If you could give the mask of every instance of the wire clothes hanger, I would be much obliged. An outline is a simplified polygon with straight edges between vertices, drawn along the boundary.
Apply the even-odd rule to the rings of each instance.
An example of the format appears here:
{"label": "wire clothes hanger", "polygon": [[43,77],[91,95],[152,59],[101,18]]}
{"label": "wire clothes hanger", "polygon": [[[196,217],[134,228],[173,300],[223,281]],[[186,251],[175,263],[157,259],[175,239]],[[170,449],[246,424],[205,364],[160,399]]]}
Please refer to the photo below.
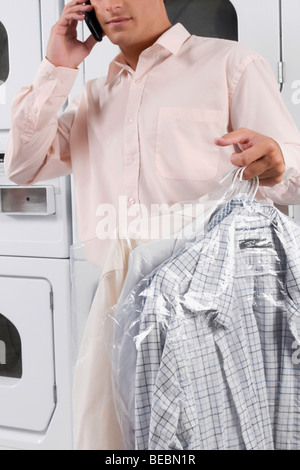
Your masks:
{"label": "wire clothes hanger", "polygon": [[231,177],[232,181],[224,196],[227,200],[230,197],[238,196],[244,198],[249,201],[253,202],[259,188],[259,180],[258,176],[249,180],[243,180],[243,174],[247,166],[231,170],[220,180],[220,184],[222,184]]}
{"label": "wire clothes hanger", "polygon": [[254,201],[259,185],[259,179],[256,177],[250,180],[243,180],[243,175],[246,167],[236,168],[231,170],[221,179],[220,179],[216,188],[205,196],[200,198],[198,202],[202,207],[202,211],[198,212],[202,215],[195,218],[188,227],[184,229],[186,239],[194,240],[195,234],[204,233],[206,229],[205,228],[213,216],[228,202],[233,199],[239,199],[246,205]]}

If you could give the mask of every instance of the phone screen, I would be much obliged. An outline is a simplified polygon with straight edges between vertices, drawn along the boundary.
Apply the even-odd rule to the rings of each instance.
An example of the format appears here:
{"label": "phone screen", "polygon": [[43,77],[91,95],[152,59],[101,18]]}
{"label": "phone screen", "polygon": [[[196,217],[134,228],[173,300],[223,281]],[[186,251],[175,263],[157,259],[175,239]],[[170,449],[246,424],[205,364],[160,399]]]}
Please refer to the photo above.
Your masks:
{"label": "phone screen", "polygon": [[[92,12],[86,12],[85,15],[85,21],[94,38],[99,42],[103,41],[102,40],[103,35],[103,31],[97,19],[96,14],[94,10],[90,11]],[[91,4],[89,0],[87,2],[86,0],[86,5]]]}

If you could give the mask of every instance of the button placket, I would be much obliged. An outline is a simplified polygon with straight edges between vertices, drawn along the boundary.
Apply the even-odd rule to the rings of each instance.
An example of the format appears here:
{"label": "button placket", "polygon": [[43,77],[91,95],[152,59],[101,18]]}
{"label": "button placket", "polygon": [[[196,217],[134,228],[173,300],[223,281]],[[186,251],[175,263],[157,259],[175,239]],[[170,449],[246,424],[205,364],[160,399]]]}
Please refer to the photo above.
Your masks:
{"label": "button placket", "polygon": [[138,185],[140,169],[140,149],[139,138],[138,115],[142,99],[146,78],[146,77],[141,78],[137,81],[132,77],[128,101],[124,130],[124,182],[126,194],[128,195],[128,205],[131,206],[139,202],[139,196]]}
{"label": "button placket", "polygon": [[133,197],[129,197],[128,200],[128,205],[131,206],[135,204],[136,202],[135,198]]}

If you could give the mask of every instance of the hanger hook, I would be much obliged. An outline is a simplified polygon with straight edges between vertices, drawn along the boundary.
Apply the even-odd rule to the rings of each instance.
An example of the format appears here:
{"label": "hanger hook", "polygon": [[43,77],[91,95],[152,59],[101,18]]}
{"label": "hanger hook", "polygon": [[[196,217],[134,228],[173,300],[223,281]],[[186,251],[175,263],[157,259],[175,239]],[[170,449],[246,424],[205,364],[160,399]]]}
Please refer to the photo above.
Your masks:
{"label": "hanger hook", "polygon": [[240,182],[242,182],[243,175],[246,168],[246,166],[243,167],[239,170],[241,170],[240,173]]}

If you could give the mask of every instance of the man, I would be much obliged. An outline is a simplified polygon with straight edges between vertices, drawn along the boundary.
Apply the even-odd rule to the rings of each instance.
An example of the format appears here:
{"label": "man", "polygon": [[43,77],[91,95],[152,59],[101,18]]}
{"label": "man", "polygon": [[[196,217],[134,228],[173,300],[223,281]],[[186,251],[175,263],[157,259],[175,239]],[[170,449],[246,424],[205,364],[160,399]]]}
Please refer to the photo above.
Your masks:
{"label": "man", "polygon": [[[66,6],[58,22],[51,30],[47,54],[32,86],[19,91],[12,107],[12,124],[5,162],[7,174],[15,183],[28,184],[41,180],[73,173],[74,177],[80,234],[83,241],[96,237],[101,204],[111,204],[120,213],[120,197],[126,198],[127,210],[136,216],[141,213],[141,207],[194,199],[213,190],[217,182],[232,166],[247,166],[244,175],[245,180],[259,175],[262,196],[282,204],[300,203],[300,136],[281,99],[278,87],[267,64],[258,54],[235,42],[191,36],[181,24],[171,26],[163,0],[92,0],[90,5],[84,5],[85,0],[72,0]],[[89,54],[97,42],[90,36],[84,43],[77,40],[76,27],[93,8],[105,34],[122,52],[112,63],[106,78],[89,82],[81,94],[58,119],[57,114],[67,98],[77,74],[77,67]]]}

